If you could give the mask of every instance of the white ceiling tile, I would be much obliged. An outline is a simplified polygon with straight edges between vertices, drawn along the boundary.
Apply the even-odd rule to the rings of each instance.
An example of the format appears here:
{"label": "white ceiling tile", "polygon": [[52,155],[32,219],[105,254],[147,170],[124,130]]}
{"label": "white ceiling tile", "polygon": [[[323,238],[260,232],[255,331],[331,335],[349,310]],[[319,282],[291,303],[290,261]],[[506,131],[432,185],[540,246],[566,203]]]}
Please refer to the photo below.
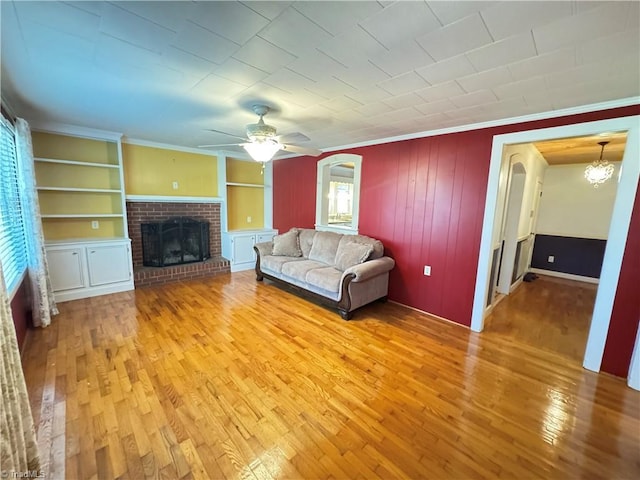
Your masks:
{"label": "white ceiling tile", "polygon": [[443,60],[489,44],[493,41],[482,20],[478,13],[464,18],[460,20],[442,27],[416,39],[417,41],[430,56],[437,61]]}
{"label": "white ceiling tile", "polygon": [[100,31],[111,36],[154,52],[161,53],[168,46],[175,36],[175,32],[129,12],[113,4],[107,4],[104,8],[100,24]]}
{"label": "white ceiling tile", "polygon": [[576,65],[576,53],[574,47],[569,47],[525,59],[521,61],[509,64],[508,68],[515,80],[524,80],[549,71],[560,71],[572,68]]}
{"label": "white ceiling tile", "polygon": [[256,1],[243,1],[242,3],[256,12],[268,19],[272,20],[279,16],[282,12],[288,8],[293,2],[289,1],[273,1],[260,0]]}
{"label": "white ceiling tile", "polygon": [[340,96],[324,102],[321,104],[330,110],[335,112],[339,112],[361,106],[361,104],[345,96]]}
{"label": "white ceiling tile", "polygon": [[342,69],[338,72],[332,73],[334,77],[352,86],[356,89],[360,89],[372,84],[378,84],[390,78],[390,76],[371,63],[365,60],[361,61],[351,63],[348,68]]}
{"label": "white ceiling tile", "polygon": [[517,2],[504,2],[483,10],[481,15],[492,36],[496,40],[507,38],[532,29],[537,26],[565,17],[571,16],[573,12],[573,2],[563,1],[521,1]]}
{"label": "white ceiling tile", "polygon": [[[427,33],[440,27],[440,23],[429,8],[424,2],[398,1],[378,12],[360,23],[363,28],[387,48],[393,48],[393,46]],[[400,24],[402,28],[396,28]]]}
{"label": "white ceiling tile", "polygon": [[[45,65],[48,61],[54,63],[56,68],[67,68],[72,75],[78,63],[88,66],[92,63],[95,53],[96,45],[93,41],[63,32],[24,18],[21,22],[22,33],[18,32],[19,37],[24,36],[29,41],[25,44],[30,59],[37,64]],[[2,35],[3,42],[7,40],[4,29]],[[18,41],[20,37],[11,40]]]}
{"label": "white ceiling tile", "polygon": [[583,42],[591,40],[599,36],[605,36],[617,33],[622,25],[626,24],[626,17],[629,11],[629,2],[606,2],[606,6],[588,10],[580,14],[562,18],[546,25],[540,26],[533,29],[533,34],[538,51],[542,53],[552,51],[566,46],[579,45]]}
{"label": "white ceiling tile", "polygon": [[286,91],[292,93],[300,89],[303,89],[313,85],[314,81],[300,75],[286,68],[283,68],[266,77],[263,81],[265,83]]}
{"label": "white ceiling tile", "polygon": [[460,96],[450,98],[449,100],[459,108],[463,108],[478,105],[483,105],[488,103],[492,103],[497,101],[497,97],[492,91],[488,90],[480,90]]}
{"label": "white ceiling tile", "polygon": [[378,86],[393,95],[399,95],[424,88],[428,85],[422,77],[414,72],[408,72],[408,73],[389,79],[379,83]]}
{"label": "white ceiling tile", "polygon": [[203,58],[194,55],[174,47],[168,47],[162,54],[163,63],[168,66],[177,70],[182,71],[188,74],[204,77],[211,73],[216,65],[213,63]]}
{"label": "white ceiling tile", "polygon": [[210,74],[194,87],[190,91],[201,95],[205,98],[212,98],[210,99],[222,98],[226,99],[230,96],[236,95],[246,90],[246,86],[218,76],[214,74]]}
{"label": "white ceiling tile", "polygon": [[197,56],[218,64],[222,63],[239,49],[238,45],[202,27],[188,21],[184,23],[182,30],[178,34],[173,42],[173,46]]}
{"label": "white ceiling tile", "polygon": [[[83,10],[88,13],[99,16],[102,14],[102,9],[105,2],[98,2],[90,0],[84,1],[73,1],[73,7],[79,8],[79,9]],[[64,2],[68,4],[70,2]]]}
{"label": "white ceiling tile", "polygon": [[458,107],[448,99],[444,99],[436,101],[425,103],[420,103],[415,105],[414,108],[424,114],[429,115],[454,110]]}
{"label": "white ceiling tile", "polygon": [[[180,29],[182,22],[187,19],[197,4],[190,2],[149,1],[122,1],[117,3],[119,7],[146,19],[156,24],[176,32]],[[95,4],[99,2],[82,2]]]}
{"label": "white ceiling tile", "polygon": [[545,79],[546,83],[550,89],[580,84],[586,80],[592,81],[605,80],[609,76],[610,72],[608,68],[603,68],[601,64],[592,63],[570,69],[566,69],[562,71],[555,72],[545,75]]}
{"label": "white ceiling tile", "polygon": [[439,1],[431,1],[427,2],[429,6],[436,16],[441,21],[442,25],[446,25],[455,21],[484,10],[498,3],[502,3],[503,2],[491,1]]}
{"label": "white ceiling tile", "polygon": [[413,107],[408,107],[401,109],[394,109],[388,112],[378,115],[377,116],[377,124],[382,126],[384,128],[386,124],[390,124],[394,122],[403,121],[407,119],[414,118],[422,116],[422,114]]}
{"label": "white ceiling tile", "polygon": [[218,67],[216,67],[213,73],[219,76],[233,81],[246,86],[250,86],[260,81],[269,75],[268,73],[241,62],[233,58],[230,58]]}
{"label": "white ceiling tile", "polygon": [[296,58],[295,56],[257,36],[249,41],[233,54],[233,57],[243,62],[270,73],[274,72],[282,67],[286,66],[293,62]]}
{"label": "white ceiling tile", "polygon": [[507,84],[494,87],[492,90],[500,100],[504,100],[516,97],[521,97],[527,93],[532,92],[538,92],[546,89],[547,87],[544,76],[538,76]]}
{"label": "white ceiling tile", "polygon": [[314,106],[328,99],[327,98],[312,92],[306,88],[302,88],[304,89],[298,90],[293,94],[292,94],[289,101],[301,107],[306,108]]}
{"label": "white ceiling tile", "polygon": [[502,66],[491,70],[487,70],[479,73],[459,78],[457,81],[467,93],[479,90],[488,89],[514,81],[514,79],[507,67]]}
{"label": "white ceiling tile", "polygon": [[14,6],[20,20],[29,20],[85,39],[96,40],[98,36],[98,30],[100,23],[100,17],[96,15],[75,7],[73,5],[56,2],[4,2],[3,0],[2,5]]}
{"label": "white ceiling tile", "polygon": [[438,62],[428,66],[417,69],[415,71],[432,85],[434,85],[456,79],[460,77],[476,73],[476,70],[466,57],[467,56],[461,55],[462,56],[455,57]]}
{"label": "white ceiling tile", "polygon": [[339,63],[335,60],[319,50],[316,50],[293,61],[286,66],[288,68],[308,78],[313,79],[328,75],[336,75],[348,69],[345,66]]}
{"label": "white ceiling tile", "polygon": [[608,36],[600,36],[592,40],[583,42],[577,47],[576,60],[579,63],[601,62],[606,59],[610,59],[631,54],[640,56],[640,30],[636,29],[630,29]]}
{"label": "white ceiling tile", "polygon": [[371,103],[380,101],[390,97],[390,93],[386,91],[375,85],[371,85],[365,89],[359,90],[351,89],[353,90],[345,95],[363,104]]}
{"label": "white ceiling tile", "polygon": [[163,64],[162,56],[157,53],[116,38],[108,35],[101,35],[98,40],[96,47],[95,60],[97,64],[101,64],[111,63],[119,65],[130,65],[138,67],[147,67],[157,64]]}
{"label": "white ceiling tile", "polygon": [[315,78],[315,83],[309,85],[304,88],[326,99],[328,99],[342,95],[347,95],[356,100],[359,100],[351,94],[357,91],[353,87],[330,75],[323,75]]}
{"label": "white ceiling tile", "polygon": [[305,17],[293,8],[288,8],[284,12],[265,28],[260,32],[259,36],[273,44],[297,56],[301,56],[312,50],[318,45],[330,39],[331,35],[310,20]]}
{"label": "white ceiling tile", "polygon": [[391,106],[381,102],[367,104],[354,109],[361,114],[366,117],[374,116],[389,112],[395,109]]}
{"label": "white ceiling tile", "polygon": [[526,33],[500,40],[484,47],[471,51],[466,54],[468,59],[478,71],[489,70],[507,64],[528,58],[533,57],[537,54],[531,33],[527,32]]}
{"label": "white ceiling tile", "polygon": [[452,81],[447,82],[416,91],[419,96],[428,102],[436,101],[440,99],[463,95],[466,93],[456,81],[452,80]]}
{"label": "white ceiling tile", "polygon": [[269,23],[266,18],[239,2],[223,1],[208,2],[198,2],[190,16],[190,20],[199,25],[240,45],[242,45],[259,32]]}
{"label": "white ceiling tile", "polygon": [[421,97],[414,93],[408,93],[402,95],[394,96],[383,100],[383,104],[384,103],[394,108],[402,108],[414,106],[425,102]]}
{"label": "white ceiling tile", "polygon": [[[385,47],[378,42],[359,26],[355,28],[325,41],[318,45],[318,49],[345,66],[349,66],[351,63],[374,57],[386,51]],[[344,47],[348,45],[348,49]]]}
{"label": "white ceiling tile", "polygon": [[[369,16],[382,9],[382,8],[377,2],[367,1],[302,1],[294,3],[294,8],[325,30],[335,35],[351,29],[355,27],[359,21]],[[340,11],[340,15],[335,13]]]}
{"label": "white ceiling tile", "polygon": [[379,68],[391,76],[396,76],[418,68],[433,64],[434,60],[421,48],[415,40],[411,40],[398,44],[392,48],[370,58],[370,61]]}

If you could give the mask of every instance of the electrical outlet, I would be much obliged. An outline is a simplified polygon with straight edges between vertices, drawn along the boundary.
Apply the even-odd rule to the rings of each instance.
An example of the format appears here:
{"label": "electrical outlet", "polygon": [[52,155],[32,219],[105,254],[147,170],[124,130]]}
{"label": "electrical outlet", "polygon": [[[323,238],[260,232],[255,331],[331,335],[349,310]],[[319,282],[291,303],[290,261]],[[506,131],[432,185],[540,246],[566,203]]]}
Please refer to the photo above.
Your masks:
{"label": "electrical outlet", "polygon": [[91,228],[94,229],[99,229],[99,222],[95,220],[91,222]]}
{"label": "electrical outlet", "polygon": [[177,190],[179,187],[179,185],[177,181],[174,181],[172,184],[172,188],[175,190]]}
{"label": "electrical outlet", "polygon": [[424,275],[426,276],[430,276],[431,274],[431,266],[426,266],[425,264],[424,269]]}
{"label": "electrical outlet", "polygon": [[246,223],[250,223],[252,222],[252,218],[251,216],[247,216],[246,221],[248,222]]}
{"label": "electrical outlet", "polygon": [[554,263],[555,259],[555,257],[551,255],[549,256],[548,257],[548,263]]}

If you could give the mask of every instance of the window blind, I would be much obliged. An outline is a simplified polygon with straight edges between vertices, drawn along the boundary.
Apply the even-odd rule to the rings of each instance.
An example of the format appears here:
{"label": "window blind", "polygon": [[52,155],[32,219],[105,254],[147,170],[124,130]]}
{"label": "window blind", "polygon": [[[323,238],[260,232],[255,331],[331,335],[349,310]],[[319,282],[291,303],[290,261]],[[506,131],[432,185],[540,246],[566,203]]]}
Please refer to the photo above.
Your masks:
{"label": "window blind", "polygon": [[18,285],[20,279],[27,266],[26,246],[18,177],[16,147],[14,129],[10,122],[2,115],[1,122],[0,155],[0,260],[2,264],[5,283],[8,291],[12,293]]}

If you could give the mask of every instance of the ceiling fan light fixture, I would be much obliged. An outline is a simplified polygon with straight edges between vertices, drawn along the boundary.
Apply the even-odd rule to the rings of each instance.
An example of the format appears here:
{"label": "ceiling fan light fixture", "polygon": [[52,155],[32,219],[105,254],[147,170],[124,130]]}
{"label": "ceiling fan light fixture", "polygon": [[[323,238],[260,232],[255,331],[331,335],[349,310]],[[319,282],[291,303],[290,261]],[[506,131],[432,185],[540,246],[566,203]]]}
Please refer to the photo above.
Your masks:
{"label": "ceiling fan light fixture", "polygon": [[585,170],[585,178],[596,188],[611,178],[616,168],[606,160],[603,159],[603,155],[604,147],[610,142],[604,141],[598,143],[601,147],[600,158],[587,166]]}
{"label": "ceiling fan light fixture", "polygon": [[248,152],[252,159],[258,162],[263,163],[269,162],[273,157],[282,147],[280,143],[272,139],[255,139],[257,140],[249,143],[243,143],[242,147]]}

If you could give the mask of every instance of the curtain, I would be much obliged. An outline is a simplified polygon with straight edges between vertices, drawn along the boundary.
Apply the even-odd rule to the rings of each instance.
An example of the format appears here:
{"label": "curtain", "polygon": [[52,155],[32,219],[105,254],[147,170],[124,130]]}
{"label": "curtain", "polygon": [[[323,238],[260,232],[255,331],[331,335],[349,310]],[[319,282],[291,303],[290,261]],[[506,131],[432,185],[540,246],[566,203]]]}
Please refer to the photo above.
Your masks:
{"label": "curtain", "polygon": [[34,325],[45,327],[51,323],[51,316],[58,313],[48,273],[48,268],[44,244],[44,238],[37,192],[36,187],[34,162],[30,127],[24,119],[17,118],[15,126],[16,145],[19,181],[21,186],[22,202],[26,237],[28,269],[28,277],[32,299],[32,312]]}
{"label": "curtain", "polygon": [[34,425],[21,363],[15,329],[11,312],[9,298],[6,290],[2,273],[2,266],[0,263],[0,400],[1,404],[0,413],[0,467],[2,476],[11,476],[12,472],[19,473],[38,471],[40,467]]}

